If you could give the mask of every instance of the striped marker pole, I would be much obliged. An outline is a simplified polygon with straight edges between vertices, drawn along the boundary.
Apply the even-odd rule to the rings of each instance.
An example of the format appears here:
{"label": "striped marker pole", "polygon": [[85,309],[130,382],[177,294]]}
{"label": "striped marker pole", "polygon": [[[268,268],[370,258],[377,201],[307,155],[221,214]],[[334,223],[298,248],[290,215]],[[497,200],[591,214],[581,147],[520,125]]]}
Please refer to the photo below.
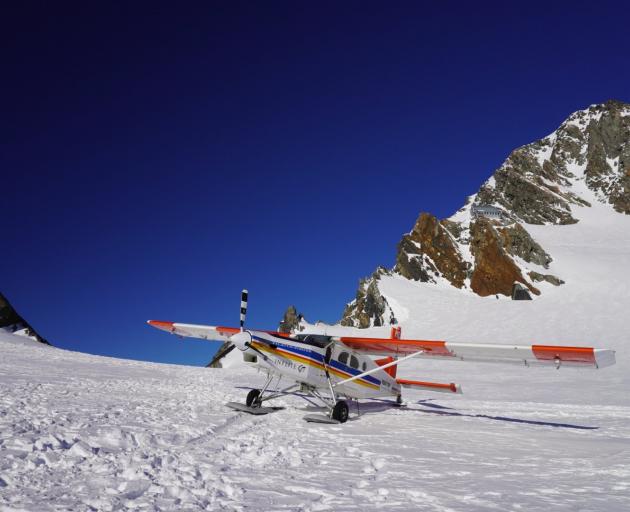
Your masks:
{"label": "striped marker pole", "polygon": [[240,325],[241,331],[243,331],[247,310],[248,291],[243,289],[242,294],[241,300],[240,319]]}

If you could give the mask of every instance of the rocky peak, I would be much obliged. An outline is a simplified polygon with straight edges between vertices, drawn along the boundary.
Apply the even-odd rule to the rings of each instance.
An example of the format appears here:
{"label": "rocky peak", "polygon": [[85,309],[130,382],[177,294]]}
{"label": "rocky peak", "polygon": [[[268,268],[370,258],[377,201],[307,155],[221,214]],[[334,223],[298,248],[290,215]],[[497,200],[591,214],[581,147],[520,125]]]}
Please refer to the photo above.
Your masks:
{"label": "rocky peak", "polygon": [[296,332],[300,330],[300,323],[303,319],[303,315],[298,312],[294,305],[290,305],[287,309],[284,314],[279,326],[278,331],[284,333],[292,333]]}
{"label": "rocky peak", "polygon": [[611,211],[630,215],[630,105],[615,99],[574,113],[550,135],[513,151],[504,162],[459,211],[449,218],[440,220],[428,213],[420,214],[411,232],[404,235],[398,245],[395,265],[391,271],[380,268],[369,278],[361,281],[355,300],[346,306],[341,324],[362,327],[395,323],[394,315],[378,287],[380,276],[392,273],[408,279],[428,283],[444,282],[456,288],[482,296],[493,295],[510,295],[514,282],[519,282],[536,295],[544,292],[544,285],[561,286],[565,281],[547,270],[553,268],[553,257],[528,233],[527,224],[549,224],[564,225],[578,223],[583,212],[595,201],[610,205]]}
{"label": "rocky peak", "polygon": [[14,333],[26,336],[44,344],[51,345],[48,341],[39,335],[32,326],[21,317],[9,302],[4,295],[0,294],[0,327]]}
{"label": "rocky peak", "polygon": [[391,273],[386,269],[380,266],[371,276],[360,281],[356,296],[354,300],[346,306],[340,324],[346,326],[352,326],[361,328],[365,328],[374,326],[391,325],[397,324],[397,321],[386,299],[381,294],[378,288],[378,282],[383,275],[388,275]]}

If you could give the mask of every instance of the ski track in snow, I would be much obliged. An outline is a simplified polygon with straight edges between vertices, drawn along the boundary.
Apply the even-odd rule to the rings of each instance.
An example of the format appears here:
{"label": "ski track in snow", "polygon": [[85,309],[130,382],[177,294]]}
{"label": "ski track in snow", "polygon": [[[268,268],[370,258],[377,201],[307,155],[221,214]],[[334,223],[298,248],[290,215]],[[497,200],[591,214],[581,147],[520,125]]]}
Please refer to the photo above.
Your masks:
{"label": "ski track in snow", "polygon": [[293,395],[277,401],[287,409],[265,416],[251,416],[225,408],[225,401],[242,400],[247,391],[241,386],[259,386],[264,378],[249,368],[238,368],[238,372],[119,360],[49,348],[8,334],[0,334],[0,511],[35,510],[267,510],[316,511],[329,510],[374,510],[386,506],[387,510],[594,510],[620,511],[630,509],[630,407],[625,397],[617,404],[532,402],[538,393],[518,392],[520,382],[504,384],[518,397],[480,401],[481,393],[469,398],[408,393],[409,407],[398,409],[386,401],[365,401],[345,425],[312,425],[302,421],[310,404]]}

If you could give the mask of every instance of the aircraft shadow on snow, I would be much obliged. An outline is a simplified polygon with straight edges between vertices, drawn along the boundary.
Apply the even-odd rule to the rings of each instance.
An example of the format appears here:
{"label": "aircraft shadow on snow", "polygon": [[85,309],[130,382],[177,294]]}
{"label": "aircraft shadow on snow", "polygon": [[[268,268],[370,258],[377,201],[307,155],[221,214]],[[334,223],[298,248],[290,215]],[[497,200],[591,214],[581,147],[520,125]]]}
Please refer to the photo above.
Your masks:
{"label": "aircraft shadow on snow", "polygon": [[[484,414],[474,414],[458,412],[456,409],[433,403],[431,399],[417,401],[416,403],[424,408],[418,409],[405,408],[401,409],[411,412],[418,412],[428,414],[433,414],[443,416],[461,417],[487,419],[491,420],[540,426],[546,426],[558,428],[563,428],[583,430],[595,430],[599,428],[598,426],[589,426],[565,423],[551,422],[547,421],[533,420],[503,416],[496,416]],[[392,402],[392,407],[396,406]]]}
{"label": "aircraft shadow on snow", "polygon": [[[419,400],[416,404],[422,406],[422,409],[405,407],[400,407],[393,400],[379,399],[368,399],[360,404],[352,400],[350,408],[352,412],[359,412],[359,417],[353,416],[348,419],[348,421],[358,420],[361,415],[377,413],[392,409],[408,412],[418,413],[433,414],[443,416],[475,418],[531,425],[582,430],[595,430],[599,428],[598,426],[588,426],[582,425],[516,418],[505,416],[496,416],[484,414],[473,414],[458,412],[456,409],[433,403],[433,399]],[[303,409],[312,412],[320,412],[325,411],[325,408],[319,406],[315,403],[311,401],[309,396],[295,392],[286,394],[290,394],[302,398],[311,404]],[[254,388],[243,386],[235,386],[239,389],[252,389]]]}

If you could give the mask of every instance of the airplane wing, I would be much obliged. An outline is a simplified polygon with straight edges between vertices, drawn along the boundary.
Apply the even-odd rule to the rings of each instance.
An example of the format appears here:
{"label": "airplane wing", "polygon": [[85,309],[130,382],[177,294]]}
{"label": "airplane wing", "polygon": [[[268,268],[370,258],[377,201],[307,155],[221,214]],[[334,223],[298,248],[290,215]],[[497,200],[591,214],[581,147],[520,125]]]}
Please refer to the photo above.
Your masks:
{"label": "airplane wing", "polygon": [[231,327],[213,326],[180,323],[152,320],[146,322],[156,328],[183,337],[188,337],[219,341],[228,341],[232,335],[240,331],[240,329]]}
{"label": "airplane wing", "polygon": [[[220,326],[213,326],[194,324],[179,323],[173,322],[152,320],[148,320],[147,323],[156,328],[183,337],[189,337],[217,341],[229,341],[230,337],[240,331],[240,328]],[[289,338],[289,334],[272,331],[260,331],[282,337]]]}
{"label": "airplane wing", "polygon": [[602,368],[615,364],[615,354],[614,350],[589,347],[560,346],[548,345],[513,345],[461,343],[445,341],[357,337],[335,337],[334,340],[342,343],[356,351],[376,355],[387,355],[397,357],[403,356],[420,351],[424,351],[417,357],[451,360],[482,362],[514,363],[528,365],[571,366],[590,368]]}

